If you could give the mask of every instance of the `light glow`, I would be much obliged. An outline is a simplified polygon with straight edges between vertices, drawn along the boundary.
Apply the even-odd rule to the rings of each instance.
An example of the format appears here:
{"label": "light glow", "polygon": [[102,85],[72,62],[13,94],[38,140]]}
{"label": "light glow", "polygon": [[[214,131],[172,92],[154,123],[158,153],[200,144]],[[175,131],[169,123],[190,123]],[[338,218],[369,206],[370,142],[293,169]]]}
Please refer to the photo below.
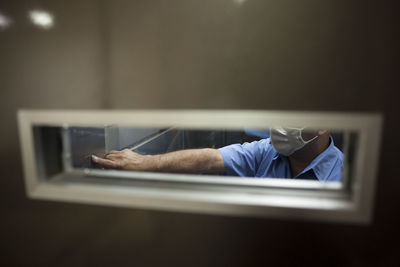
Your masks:
{"label": "light glow", "polygon": [[0,29],[3,30],[7,29],[12,23],[12,22],[11,18],[7,16],[0,12]]}
{"label": "light glow", "polygon": [[239,6],[243,4],[246,0],[233,0],[235,4]]}
{"label": "light glow", "polygon": [[29,17],[34,25],[36,25],[41,28],[46,29],[46,30],[52,28],[54,24],[54,20],[52,15],[48,12],[40,10],[34,10],[29,12]]}

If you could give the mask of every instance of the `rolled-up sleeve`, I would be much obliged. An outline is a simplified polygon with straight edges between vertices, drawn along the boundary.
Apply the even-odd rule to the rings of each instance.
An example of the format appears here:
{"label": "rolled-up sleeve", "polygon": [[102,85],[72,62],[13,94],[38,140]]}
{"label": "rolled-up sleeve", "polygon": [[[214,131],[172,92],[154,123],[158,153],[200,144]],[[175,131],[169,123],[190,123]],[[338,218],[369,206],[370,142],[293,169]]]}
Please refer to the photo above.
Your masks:
{"label": "rolled-up sleeve", "polygon": [[222,155],[224,161],[225,171],[224,175],[235,176],[241,176],[254,177],[257,171],[257,155],[260,154],[260,146],[259,142],[251,142],[253,143],[236,144],[230,145],[219,149]]}

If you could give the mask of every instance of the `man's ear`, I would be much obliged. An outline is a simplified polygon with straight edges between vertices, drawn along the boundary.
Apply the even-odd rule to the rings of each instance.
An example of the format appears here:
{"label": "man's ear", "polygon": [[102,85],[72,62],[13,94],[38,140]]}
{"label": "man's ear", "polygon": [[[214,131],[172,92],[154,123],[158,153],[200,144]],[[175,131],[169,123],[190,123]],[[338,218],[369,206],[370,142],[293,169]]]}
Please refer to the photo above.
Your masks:
{"label": "man's ear", "polygon": [[319,130],[318,133],[319,136],[326,134],[328,131],[329,130]]}

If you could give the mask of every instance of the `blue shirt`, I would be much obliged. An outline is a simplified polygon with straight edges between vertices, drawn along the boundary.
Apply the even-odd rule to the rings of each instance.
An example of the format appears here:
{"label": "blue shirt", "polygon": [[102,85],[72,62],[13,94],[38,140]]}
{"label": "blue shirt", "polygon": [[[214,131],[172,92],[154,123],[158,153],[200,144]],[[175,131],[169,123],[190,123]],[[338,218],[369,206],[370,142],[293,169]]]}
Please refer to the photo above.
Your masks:
{"label": "blue shirt", "polygon": [[[280,154],[275,150],[269,138],[249,143],[230,145],[219,149],[223,157],[225,168],[225,174],[231,176],[255,177],[272,178],[292,178],[289,161],[287,157]],[[319,155],[298,175],[293,178],[300,179],[306,179],[317,180],[325,182],[337,181],[341,181],[341,176],[343,164],[343,154],[339,149],[334,146],[333,139],[330,137],[330,144],[328,148]]]}

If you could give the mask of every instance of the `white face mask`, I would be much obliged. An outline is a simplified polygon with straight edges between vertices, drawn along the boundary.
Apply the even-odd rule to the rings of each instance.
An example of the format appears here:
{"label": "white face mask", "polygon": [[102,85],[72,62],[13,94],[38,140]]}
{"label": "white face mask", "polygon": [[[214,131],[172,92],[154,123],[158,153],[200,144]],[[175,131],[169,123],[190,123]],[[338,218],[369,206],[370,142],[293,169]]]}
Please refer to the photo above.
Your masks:
{"label": "white face mask", "polygon": [[311,139],[305,142],[302,137],[302,131],[304,128],[279,127],[271,127],[270,132],[270,137],[272,144],[277,152],[285,156],[288,156],[292,154],[317,138],[319,136],[316,136]]}

